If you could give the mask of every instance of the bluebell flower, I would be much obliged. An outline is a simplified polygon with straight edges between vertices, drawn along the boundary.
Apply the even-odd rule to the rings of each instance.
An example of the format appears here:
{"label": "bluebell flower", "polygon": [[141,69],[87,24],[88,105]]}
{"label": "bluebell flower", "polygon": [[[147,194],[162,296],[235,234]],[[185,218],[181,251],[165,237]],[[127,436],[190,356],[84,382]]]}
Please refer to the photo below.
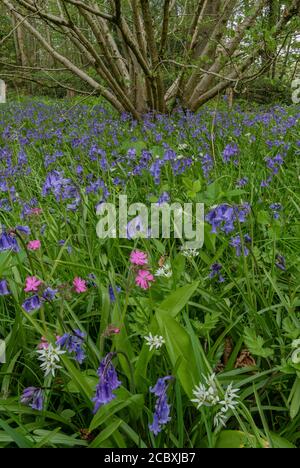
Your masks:
{"label": "bluebell flower", "polygon": [[0,252],[2,251],[11,250],[15,252],[19,252],[20,250],[20,248],[16,239],[15,236],[10,234],[6,232],[3,232],[0,236]]}
{"label": "bluebell flower", "polygon": [[[233,144],[227,144],[223,152],[223,161],[226,163],[230,162],[231,158],[237,155],[239,151],[238,147],[235,143]],[[234,161],[235,163],[238,161]]]}
{"label": "bluebell flower", "polygon": [[127,225],[127,239],[131,240],[137,237],[149,238],[150,234],[150,231],[148,227],[143,225],[143,221],[141,216],[136,216],[136,217],[129,221]]}
{"label": "bluebell flower", "polygon": [[261,181],[260,186],[263,188],[269,187],[270,184],[272,180],[272,177],[267,178],[269,179],[263,180]]}
{"label": "bluebell flower", "polygon": [[249,181],[248,177],[244,177],[240,179],[239,179],[236,184],[237,187],[243,187],[247,185]]}
{"label": "bluebell flower", "polygon": [[157,202],[157,206],[158,204],[159,206],[164,203],[168,203],[170,200],[170,196],[168,192],[163,192],[160,196]]}
{"label": "bluebell flower", "polygon": [[49,287],[47,287],[44,291],[42,295],[43,299],[44,299],[48,301],[52,301],[57,293],[58,291],[57,289],[53,289]]}
{"label": "bluebell flower", "polygon": [[42,389],[41,388],[33,387],[27,387],[29,388],[25,388],[21,397],[21,403],[22,403],[29,406],[33,409],[35,410],[42,411],[43,407],[44,398]]}
{"label": "bluebell flower", "polygon": [[208,223],[212,225],[212,233],[217,233],[218,229],[219,229],[227,234],[231,232],[235,229],[235,224],[237,221],[241,223],[245,222],[247,217],[250,212],[250,205],[246,203],[240,206],[236,205],[221,204],[209,211],[205,218]]}
{"label": "bluebell flower", "polygon": [[[116,298],[115,296],[114,289],[111,284],[110,286],[109,284],[109,289],[108,287],[110,300],[111,302],[115,302]],[[117,287],[116,285],[115,290],[118,294],[121,290],[122,289],[118,286]]]}
{"label": "bluebell flower", "polygon": [[15,228],[15,230],[20,232],[21,233],[26,235],[30,235],[31,233],[31,228],[30,230],[29,226],[17,225]]}
{"label": "bluebell flower", "polygon": [[269,170],[270,169],[272,173],[273,175],[274,173],[274,175],[278,173],[281,165],[282,165],[284,161],[282,156],[279,154],[278,154],[273,158],[266,158],[266,164]]}
{"label": "bluebell flower", "polygon": [[218,282],[221,283],[225,281],[224,277],[222,276],[220,272],[222,268],[222,265],[218,263],[215,263],[211,265],[211,271],[209,275],[209,278],[213,279],[214,278],[217,276],[218,278]]}
{"label": "bluebell flower", "polygon": [[209,179],[210,173],[214,166],[214,162],[212,157],[207,153],[203,155],[201,159],[201,163],[204,176],[207,179]]}
{"label": "bluebell flower", "polygon": [[27,312],[29,313],[34,311],[40,309],[41,305],[41,303],[40,299],[38,295],[34,295],[26,299],[22,305],[23,309]]}
{"label": "bluebell flower", "polygon": [[236,236],[231,238],[230,245],[234,247],[236,250],[236,256],[241,256],[243,252],[243,254],[245,257],[249,255],[249,250],[245,244],[246,243],[251,243],[252,239],[251,238],[247,233],[244,237],[244,242],[243,251],[242,248],[242,244],[241,239],[239,235]]}
{"label": "bluebell flower", "polygon": [[112,390],[116,390],[121,384],[119,380],[115,369],[112,364],[112,360],[116,353],[109,353],[101,362],[99,367],[97,373],[99,377],[99,382],[96,387],[96,392],[95,396],[92,400],[94,403],[94,413],[96,413],[100,407],[112,401],[115,397]]}
{"label": "bluebell flower", "polygon": [[62,348],[64,348],[70,353],[74,353],[75,355],[75,359],[81,364],[85,358],[85,353],[83,347],[84,340],[85,336],[85,334],[78,329],[76,329],[73,334],[67,333],[60,337],[56,340],[56,344]]}
{"label": "bluebell flower", "polygon": [[7,281],[5,279],[1,279],[3,280],[0,280],[0,295],[9,295],[10,293],[9,289],[8,288]]}
{"label": "bluebell flower", "polygon": [[150,392],[154,394],[157,398],[155,406],[155,410],[153,416],[153,422],[148,426],[151,432],[153,432],[155,436],[160,432],[161,432],[162,426],[166,424],[171,420],[170,415],[170,406],[167,400],[167,395],[168,381],[173,380],[173,376],[166,376],[158,379],[154,387],[150,387]]}
{"label": "bluebell flower", "polygon": [[282,205],[279,203],[274,203],[272,204],[268,207],[272,210],[274,219],[278,219],[280,218],[280,214],[279,213],[282,209]]}
{"label": "bluebell flower", "polygon": [[275,266],[281,270],[284,271],[286,270],[286,262],[285,257],[279,254],[277,254],[276,257]]}

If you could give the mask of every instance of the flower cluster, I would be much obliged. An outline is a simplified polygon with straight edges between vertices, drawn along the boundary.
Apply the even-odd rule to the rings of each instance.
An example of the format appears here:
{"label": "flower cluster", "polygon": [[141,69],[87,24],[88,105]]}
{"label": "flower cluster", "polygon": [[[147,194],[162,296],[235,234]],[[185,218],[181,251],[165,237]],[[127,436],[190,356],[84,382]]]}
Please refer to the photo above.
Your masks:
{"label": "flower cluster", "polygon": [[[238,146],[234,143],[234,144],[227,144],[223,152],[223,161],[226,163],[230,162],[232,158],[237,156],[239,152]],[[235,164],[239,163],[238,162],[235,158],[234,163]]]}
{"label": "flower cluster", "polygon": [[151,332],[150,332],[148,336],[145,336],[145,338],[147,346],[149,346],[151,352],[154,349],[158,350],[159,349],[162,347],[165,342],[164,338],[162,336],[156,335],[153,336]]}
{"label": "flower cluster", "polygon": [[0,296],[9,295],[10,293],[10,291],[6,280],[5,279],[1,279],[0,282]]}
{"label": "flower cluster", "polygon": [[85,335],[80,329],[76,329],[73,334],[69,333],[65,333],[62,337],[57,338],[56,343],[60,348],[65,348],[68,352],[72,354],[74,353],[76,361],[81,364],[85,358],[85,354],[83,346]]}
{"label": "flower cluster", "polygon": [[279,203],[274,203],[269,206],[269,207],[273,213],[274,220],[275,219],[279,219],[280,217],[280,213],[282,209],[282,205]]}
{"label": "flower cluster", "polygon": [[99,377],[99,383],[97,384],[95,397],[91,400],[94,402],[94,413],[96,413],[101,406],[107,404],[115,398],[115,394],[112,392],[115,390],[122,384],[118,379],[116,371],[112,363],[112,360],[116,353],[110,353],[105,356],[101,362],[99,367],[97,373]]}
{"label": "flower cluster", "polygon": [[170,405],[168,404],[167,395],[168,383],[174,378],[171,376],[166,376],[158,379],[154,387],[150,387],[150,392],[154,394],[157,398],[155,406],[155,410],[153,416],[153,420],[152,424],[149,424],[149,428],[152,433],[156,436],[162,430],[162,426],[166,424],[171,420],[170,415]]}
{"label": "flower cluster", "polygon": [[222,204],[219,205],[210,210],[205,219],[212,227],[212,233],[216,234],[219,230],[227,234],[231,233],[235,228],[237,223],[245,223],[246,219],[250,212],[250,204],[245,203],[240,206],[236,205]]}
{"label": "flower cluster", "polygon": [[30,276],[25,279],[25,286],[24,290],[26,293],[31,292],[37,293],[28,298],[23,302],[22,306],[25,311],[29,313],[38,310],[42,306],[43,302],[49,302],[53,300],[58,290],[45,286],[41,280],[34,276]]}
{"label": "flower cluster", "polygon": [[252,240],[250,236],[248,234],[244,234],[243,241],[241,240],[241,236],[238,235],[231,238],[230,245],[235,248],[236,252],[236,256],[239,257],[243,254],[246,258],[249,254],[249,250],[246,244],[250,244]]}
{"label": "flower cluster", "polygon": [[21,397],[21,403],[31,407],[32,409],[40,411],[43,409],[44,398],[43,391],[41,388],[33,387],[28,387],[23,390],[23,393]]}
{"label": "flower cluster", "polygon": [[218,263],[215,263],[211,265],[211,271],[209,274],[209,279],[218,278],[218,282],[221,283],[225,281],[224,277],[221,275],[222,265]]}
{"label": "flower cluster", "polygon": [[168,262],[164,264],[157,269],[154,274],[157,277],[163,277],[168,278],[172,277],[172,269],[170,263],[168,263]]}
{"label": "flower cluster", "polygon": [[41,362],[40,366],[46,376],[50,374],[54,377],[56,371],[62,367],[59,364],[60,360],[60,356],[66,352],[61,350],[59,346],[55,347],[50,343],[47,347],[43,347],[42,349],[38,349],[37,352],[39,356],[38,358]]}
{"label": "flower cluster", "polygon": [[191,401],[196,404],[198,409],[204,406],[215,408],[214,424],[217,428],[220,424],[225,427],[229,415],[229,411],[235,409],[238,404],[238,398],[237,394],[239,389],[233,387],[232,383],[228,385],[226,389],[222,391],[222,396],[220,395],[220,391],[218,388],[215,374],[214,373],[207,377],[205,375],[204,378],[205,384],[201,383],[193,389],[193,393],[195,397]]}
{"label": "flower cluster", "polygon": [[145,268],[143,269],[138,269],[136,274],[135,281],[136,285],[137,285],[143,289],[147,289],[151,286],[151,282],[155,281],[154,280],[154,277],[147,268],[148,261],[148,257],[146,253],[143,252],[138,250],[135,250],[131,252],[130,259],[131,264],[135,266],[142,266]]}

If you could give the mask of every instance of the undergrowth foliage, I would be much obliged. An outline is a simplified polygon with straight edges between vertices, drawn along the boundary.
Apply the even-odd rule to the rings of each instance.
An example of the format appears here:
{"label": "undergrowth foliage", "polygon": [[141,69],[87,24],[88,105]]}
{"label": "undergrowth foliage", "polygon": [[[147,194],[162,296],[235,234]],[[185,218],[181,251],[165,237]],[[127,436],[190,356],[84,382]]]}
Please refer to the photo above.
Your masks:
{"label": "undergrowth foliage", "polygon": [[[300,415],[300,347],[299,294],[300,274],[299,107],[246,110],[239,108],[230,111],[225,104],[218,110],[207,108],[196,114],[178,109],[173,116],[147,114],[141,123],[126,115],[115,116],[99,105],[80,104],[68,108],[66,104],[27,102],[2,106],[0,114],[0,331],[2,363],[0,369],[0,446],[37,447],[291,447],[298,444]],[[200,202],[205,204],[205,237],[203,249],[182,251],[180,239],[99,239],[96,234],[97,208],[104,200],[116,204],[119,194],[126,194],[130,203]]]}

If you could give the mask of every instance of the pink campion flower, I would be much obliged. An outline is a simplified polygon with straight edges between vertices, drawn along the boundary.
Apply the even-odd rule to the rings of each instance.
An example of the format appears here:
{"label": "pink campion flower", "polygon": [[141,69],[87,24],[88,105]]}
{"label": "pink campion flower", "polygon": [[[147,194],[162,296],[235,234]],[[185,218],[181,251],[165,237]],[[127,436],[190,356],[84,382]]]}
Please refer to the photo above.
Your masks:
{"label": "pink campion flower", "polygon": [[36,251],[34,250],[39,250],[41,246],[41,244],[40,240],[34,240],[30,241],[27,245],[27,247],[29,250]]}
{"label": "pink campion flower", "polygon": [[41,281],[34,276],[30,277],[27,277],[25,281],[25,286],[24,291],[27,292],[34,292],[38,291],[39,286],[42,284],[42,281]]}
{"label": "pink campion flower", "polygon": [[42,336],[41,339],[40,343],[38,344],[38,348],[39,350],[44,349],[48,349],[49,345],[49,344],[45,336]]}
{"label": "pink campion flower", "polygon": [[154,276],[147,270],[139,270],[135,280],[136,284],[143,289],[147,289],[151,286],[150,283],[150,282],[154,281]]}
{"label": "pink campion flower", "polygon": [[82,293],[86,291],[87,291],[86,281],[79,277],[75,277],[73,281],[73,285],[77,293]]}
{"label": "pink campion flower", "polygon": [[42,209],[37,207],[38,208],[34,208],[30,209],[30,210],[29,214],[32,215],[40,215],[42,213]]}
{"label": "pink campion flower", "polygon": [[131,252],[130,257],[130,261],[132,264],[139,265],[144,265],[148,263],[148,257],[146,253],[138,250],[135,250]]}
{"label": "pink campion flower", "polygon": [[[37,347],[39,350],[44,349],[48,349],[49,345],[49,342],[48,342],[46,337],[42,335],[41,340]],[[58,335],[56,335],[56,341],[61,337]]]}
{"label": "pink campion flower", "polygon": [[121,328],[116,327],[112,324],[109,324],[108,326],[103,333],[103,337],[104,336],[108,337],[116,334],[119,334],[121,330]]}

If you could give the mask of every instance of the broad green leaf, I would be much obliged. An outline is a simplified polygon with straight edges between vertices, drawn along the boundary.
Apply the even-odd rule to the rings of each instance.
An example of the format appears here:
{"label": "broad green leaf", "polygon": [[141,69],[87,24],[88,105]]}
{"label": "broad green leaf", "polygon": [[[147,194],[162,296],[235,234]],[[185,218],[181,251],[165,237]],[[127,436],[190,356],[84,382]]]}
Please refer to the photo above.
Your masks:
{"label": "broad green leaf", "polygon": [[161,311],[165,313],[171,317],[175,318],[182,309],[183,309],[197,289],[199,282],[198,281],[191,283],[179,288],[173,292],[159,305],[157,309],[156,309],[158,313]]}
{"label": "broad green leaf", "polygon": [[98,411],[93,418],[90,424],[89,430],[92,431],[98,427],[103,424],[116,413],[129,406],[132,405],[134,406],[136,412],[138,413],[138,408],[141,408],[143,405],[144,399],[142,394],[132,395],[125,394],[121,400],[116,391],[116,399],[113,400],[108,404],[104,406],[100,407]]}
{"label": "broad green leaf", "polygon": [[93,441],[90,445],[89,448],[94,448],[101,447],[104,441],[105,441],[111,437],[113,433],[117,430],[122,423],[122,419],[117,419],[114,421],[102,431],[101,432]]}
{"label": "broad green leaf", "polygon": [[1,419],[0,420],[0,425],[6,434],[11,437],[11,438],[16,444],[19,448],[29,448],[33,447],[33,445],[32,441],[25,437],[19,432],[15,429],[14,429]]}
{"label": "broad green leaf", "polygon": [[300,378],[296,377],[295,381],[291,390],[290,397],[289,395],[290,407],[290,415],[291,419],[293,419],[298,415],[300,407]]}
{"label": "broad green leaf", "polygon": [[267,446],[265,441],[261,440],[262,444],[260,447],[257,443],[256,439],[253,435],[244,433],[244,432],[236,430],[223,430],[219,434],[215,448],[250,448],[254,447],[259,448],[265,447]]}
{"label": "broad green leaf", "polygon": [[191,341],[188,332],[173,318],[165,313],[159,313],[157,317],[161,335],[164,337],[169,357],[173,366],[178,365],[176,376],[180,379],[181,384],[190,399],[192,396],[192,389],[199,382],[200,378],[197,367]]}

